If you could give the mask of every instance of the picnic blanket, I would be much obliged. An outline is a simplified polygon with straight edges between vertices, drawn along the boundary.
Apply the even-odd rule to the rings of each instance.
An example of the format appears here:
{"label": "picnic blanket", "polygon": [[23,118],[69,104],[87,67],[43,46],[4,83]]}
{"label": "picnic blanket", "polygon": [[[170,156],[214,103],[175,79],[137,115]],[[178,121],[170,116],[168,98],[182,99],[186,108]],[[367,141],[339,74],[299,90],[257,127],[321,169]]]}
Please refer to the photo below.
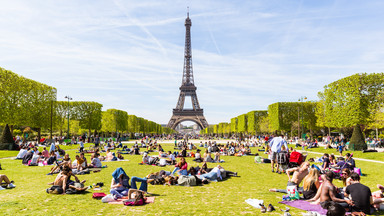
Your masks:
{"label": "picnic blanket", "polygon": [[[127,202],[128,198],[129,197],[124,197],[119,199],[118,199],[115,201],[109,202],[109,204],[121,204],[123,205],[126,200]],[[146,202],[145,202],[146,204],[153,203],[154,203],[155,199],[155,197],[146,197]]]}
{"label": "picnic blanket", "polygon": [[318,213],[322,215],[326,215],[327,211],[327,210],[322,208],[320,205],[321,204],[315,205],[314,205],[307,201],[303,200],[296,200],[292,201],[282,201],[278,203],[280,203],[288,205],[292,207],[294,207],[303,210],[309,211],[313,211]]}

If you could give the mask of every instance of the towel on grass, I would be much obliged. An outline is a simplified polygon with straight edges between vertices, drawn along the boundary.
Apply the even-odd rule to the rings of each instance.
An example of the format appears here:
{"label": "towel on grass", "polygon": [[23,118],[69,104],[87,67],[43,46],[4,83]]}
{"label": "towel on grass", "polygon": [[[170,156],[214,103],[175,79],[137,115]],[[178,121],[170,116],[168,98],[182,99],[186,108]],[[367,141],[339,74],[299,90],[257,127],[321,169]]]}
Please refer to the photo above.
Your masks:
{"label": "towel on grass", "polygon": [[253,206],[253,207],[260,208],[261,208],[260,204],[262,204],[263,206],[264,202],[263,200],[253,199],[248,199],[246,200],[245,201],[245,202]]}
{"label": "towel on grass", "polygon": [[278,203],[280,203],[288,205],[292,207],[294,207],[303,210],[309,211],[313,211],[318,213],[322,215],[326,215],[327,211],[327,210],[322,208],[320,205],[321,204],[315,205],[311,204],[311,203],[304,200],[296,200],[292,201],[282,201]]}
{"label": "towel on grass", "polygon": [[[128,198],[129,197],[124,197],[122,198],[121,198],[111,202],[108,203],[111,204],[121,204],[123,205],[126,200],[127,202]],[[144,203],[148,204],[150,203],[154,203],[155,199],[155,197],[146,197],[146,202]]]}

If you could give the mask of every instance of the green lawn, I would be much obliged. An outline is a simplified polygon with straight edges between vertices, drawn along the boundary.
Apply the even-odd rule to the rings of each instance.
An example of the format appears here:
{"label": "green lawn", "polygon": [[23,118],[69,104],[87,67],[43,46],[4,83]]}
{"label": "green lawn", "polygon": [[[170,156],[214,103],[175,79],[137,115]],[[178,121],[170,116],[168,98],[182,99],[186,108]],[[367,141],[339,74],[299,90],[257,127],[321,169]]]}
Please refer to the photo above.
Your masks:
{"label": "green lawn", "polygon": [[0,158],[15,157],[17,156],[18,152],[19,151],[12,151],[4,150],[0,150]]}
{"label": "green lawn", "polygon": [[[270,164],[254,164],[254,156],[234,157],[223,157],[225,163],[220,164],[228,170],[237,171],[240,177],[233,177],[221,182],[215,182],[202,186],[193,187],[150,185],[148,191],[157,195],[154,203],[143,206],[129,207],[118,205],[105,204],[100,201],[91,198],[94,191],[80,195],[51,195],[46,193],[47,183],[53,181],[56,176],[46,176],[50,167],[29,167],[22,165],[20,160],[0,159],[3,169],[0,173],[5,174],[15,181],[16,189],[0,191],[0,212],[4,215],[134,215],[254,215],[261,214],[259,209],[252,207],[243,201],[249,198],[263,199],[266,204],[272,203],[277,209],[286,207],[278,203],[283,194],[267,192],[269,188],[286,188],[287,176],[271,173]],[[105,186],[101,192],[109,193],[112,172],[118,167],[122,167],[130,177],[135,176],[143,177],[150,173],[163,169],[171,171],[173,166],[159,167],[138,164],[141,160],[141,156],[123,155],[130,161],[103,163],[109,166],[98,173],[92,173],[88,175],[79,176],[80,180],[86,180],[88,185],[99,182],[104,182]],[[374,191],[377,183],[383,184],[384,174],[381,169],[382,164],[358,161],[357,164],[363,171],[362,183],[367,185]],[[301,215],[302,211],[291,207],[291,215]],[[162,145],[167,150],[173,150],[173,144]],[[200,165],[188,159],[189,166],[195,166]],[[74,158],[76,150],[69,150],[70,156]],[[269,214],[282,215],[281,210]],[[336,185],[341,186],[341,181],[335,181]],[[218,165],[210,163],[209,168]],[[253,153],[257,152],[256,148],[252,148]],[[310,153],[309,157],[314,157]]]}

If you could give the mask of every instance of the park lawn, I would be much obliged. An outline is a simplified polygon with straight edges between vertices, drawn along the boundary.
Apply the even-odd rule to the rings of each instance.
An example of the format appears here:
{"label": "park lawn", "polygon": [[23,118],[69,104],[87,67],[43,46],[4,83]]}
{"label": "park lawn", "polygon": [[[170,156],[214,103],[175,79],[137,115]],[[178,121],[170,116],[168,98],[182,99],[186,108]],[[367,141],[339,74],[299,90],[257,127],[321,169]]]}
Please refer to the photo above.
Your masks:
{"label": "park lawn", "polygon": [[[40,167],[29,167],[22,165],[20,160],[2,159],[0,161],[4,170],[0,171],[15,181],[16,189],[0,191],[0,211],[4,215],[125,215],[248,215],[256,215],[261,214],[259,209],[252,207],[243,201],[249,198],[263,199],[266,204],[272,203],[277,209],[286,207],[278,203],[283,194],[267,192],[269,188],[286,188],[287,176],[271,173],[270,164],[254,164],[254,156],[235,157],[223,156],[225,163],[221,164],[225,169],[238,172],[239,177],[233,177],[221,182],[214,182],[207,185],[192,187],[154,185],[149,185],[148,191],[156,195],[155,203],[149,204],[144,206],[128,207],[121,205],[106,204],[91,198],[93,192],[109,192],[112,172],[118,167],[122,167],[130,177],[135,176],[143,177],[152,172],[158,171],[162,169],[171,171],[174,166],[160,167],[137,164],[141,161],[141,156],[123,155],[128,161],[102,163],[108,168],[103,168],[101,172],[87,175],[79,176],[80,180],[87,180],[86,186],[100,181],[105,183],[102,191],[90,191],[86,194],[76,195],[49,195],[44,190],[49,187],[46,183],[54,181],[55,176],[45,176],[49,171],[50,166]],[[373,191],[378,182],[384,180],[384,173],[379,171],[383,164],[356,162],[365,175],[362,179],[362,183],[368,185]],[[291,207],[291,215],[300,215],[303,211]],[[165,150],[173,150],[173,144],[162,145]],[[187,158],[188,166],[196,166],[201,164],[196,163]],[[76,150],[67,150],[72,159],[76,154]],[[274,211],[272,215],[281,215],[281,211]],[[339,181],[335,181],[339,187],[343,184]],[[218,164],[209,163],[209,168]],[[252,152],[256,153],[256,148],[252,148]]]}
{"label": "park lawn", "polygon": [[[382,161],[384,162],[384,152],[370,152],[364,153],[361,151],[343,151],[343,155],[344,157],[346,153],[353,153],[353,157],[356,158],[361,158],[373,160]],[[322,146],[316,148],[305,149],[305,151],[310,152],[316,152],[323,153],[334,154],[336,157],[340,155],[340,153],[335,149],[326,149]],[[291,144],[288,146],[298,150],[302,150],[302,148],[301,147],[295,148],[295,145]],[[321,155],[317,155],[314,157],[321,157]]]}
{"label": "park lawn", "polygon": [[1,150],[0,150],[0,158],[15,157],[17,156],[18,152],[18,151]]}

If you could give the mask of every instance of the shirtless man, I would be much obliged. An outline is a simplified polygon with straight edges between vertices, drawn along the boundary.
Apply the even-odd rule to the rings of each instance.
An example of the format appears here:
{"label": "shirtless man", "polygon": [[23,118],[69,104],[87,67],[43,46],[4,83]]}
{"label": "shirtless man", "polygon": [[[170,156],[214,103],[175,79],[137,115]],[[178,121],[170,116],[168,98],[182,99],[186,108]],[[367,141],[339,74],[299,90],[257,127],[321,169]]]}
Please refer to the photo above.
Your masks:
{"label": "shirtless man", "polygon": [[[67,166],[64,166],[63,171],[60,172],[57,176],[54,182],[50,183],[49,184],[49,185],[53,185],[51,188],[47,189],[47,193],[60,194],[65,194],[67,187],[72,188],[78,191],[84,191],[89,188],[83,186],[85,181],[79,182],[79,179],[73,174],[71,169]],[[74,176],[75,180],[77,181],[72,184],[69,184],[71,175],[72,176]]]}
{"label": "shirtless man", "polygon": [[337,191],[336,193],[337,188],[334,186],[332,182],[334,177],[334,173],[331,171],[327,171],[325,175],[324,181],[322,185],[322,188],[320,194],[320,206],[321,204],[322,208],[326,208],[327,205],[326,204],[327,202],[332,201],[336,202],[343,206],[344,208],[348,208],[350,204],[352,206],[354,205],[353,202],[354,201],[342,199],[336,197]]}
{"label": "shirtless man", "polygon": [[67,185],[69,168],[68,166],[65,166],[63,170],[59,173],[54,181],[55,182],[48,183],[49,185],[53,185],[51,188],[47,189],[47,193],[58,194],[65,194],[66,189]]}
{"label": "shirtless man", "polygon": [[[303,191],[303,187],[299,187],[300,184],[305,177],[309,172],[308,169],[310,165],[310,163],[308,162],[303,162],[300,167],[290,168],[292,169],[287,169],[286,172],[288,176],[288,182],[287,186],[297,186],[300,193]],[[272,192],[276,192],[287,193],[287,190],[283,189],[271,189],[268,191]],[[294,172],[292,178],[291,178],[290,174],[293,172]]]}

